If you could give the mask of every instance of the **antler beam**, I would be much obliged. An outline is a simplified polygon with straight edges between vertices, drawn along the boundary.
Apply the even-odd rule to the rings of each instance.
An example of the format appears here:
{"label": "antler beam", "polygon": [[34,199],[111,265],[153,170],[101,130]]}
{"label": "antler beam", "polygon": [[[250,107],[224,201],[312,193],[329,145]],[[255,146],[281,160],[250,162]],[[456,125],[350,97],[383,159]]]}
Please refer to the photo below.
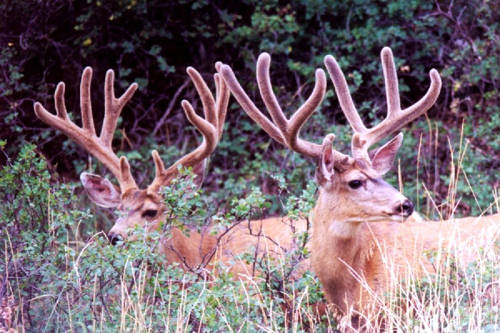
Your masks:
{"label": "antler beam", "polygon": [[118,158],[112,149],[112,142],[113,134],[116,128],[118,118],[125,105],[132,97],[139,86],[135,83],[131,85],[120,98],[115,98],[114,87],[114,73],[111,69],[106,72],[105,87],[105,114],[100,136],[96,135],[92,112],[90,89],[92,77],[92,68],[86,67],[82,74],[80,89],[80,103],[81,109],[82,127],[79,127],[68,118],[65,102],[65,85],[63,81],[58,84],[54,95],[56,115],[53,115],[38,102],[34,103],[34,110],[37,117],[50,126],[58,129],[93,155],[107,167],[118,180],[122,193],[131,188],[138,188],[131,174],[128,162],[125,157]]}
{"label": "antler beam", "polygon": [[296,111],[289,120],[285,116],[272,89],[269,70],[270,66],[270,55],[267,53],[262,53],[259,57],[257,63],[257,82],[261,96],[271,117],[272,121],[267,118],[255,105],[241,87],[232,70],[228,65],[224,65],[220,68],[220,72],[236,99],[249,116],[256,122],[276,141],[304,155],[317,158],[321,155],[322,146],[302,139],[298,135],[303,125],[322,101],[324,97],[326,89],[326,78],[323,70],[317,69],[315,75],[315,85],[311,94],[304,104]]}
{"label": "antler beam", "polygon": [[[197,115],[192,106],[187,100],[183,100],[181,104],[187,117],[191,124],[197,128],[203,136],[203,141],[195,150],[184,156],[166,169],[157,151],[152,152],[153,159],[155,164],[156,172],[155,178],[147,190],[157,192],[161,186],[168,184],[174,177],[178,175],[178,166],[191,167],[203,162],[215,149],[221,137],[230,95],[229,90],[219,74],[214,74],[214,79],[216,87],[216,101],[207,85],[199,73],[193,67],[188,67],[187,72],[193,82],[202,102],[205,119]],[[220,69],[221,63],[216,63],[216,69]]]}

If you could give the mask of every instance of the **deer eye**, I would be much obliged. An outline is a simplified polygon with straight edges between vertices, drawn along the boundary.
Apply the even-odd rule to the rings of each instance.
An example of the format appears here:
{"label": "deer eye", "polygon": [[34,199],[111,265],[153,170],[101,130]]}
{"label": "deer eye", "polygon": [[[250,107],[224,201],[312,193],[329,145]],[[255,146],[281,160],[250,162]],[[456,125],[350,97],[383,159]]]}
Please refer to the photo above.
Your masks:
{"label": "deer eye", "polygon": [[348,182],[349,187],[353,189],[357,189],[361,187],[363,185],[363,181],[361,180],[352,180]]}
{"label": "deer eye", "polygon": [[157,214],[158,211],[157,210],[149,209],[147,210],[142,213],[142,217],[145,218],[154,218]]}

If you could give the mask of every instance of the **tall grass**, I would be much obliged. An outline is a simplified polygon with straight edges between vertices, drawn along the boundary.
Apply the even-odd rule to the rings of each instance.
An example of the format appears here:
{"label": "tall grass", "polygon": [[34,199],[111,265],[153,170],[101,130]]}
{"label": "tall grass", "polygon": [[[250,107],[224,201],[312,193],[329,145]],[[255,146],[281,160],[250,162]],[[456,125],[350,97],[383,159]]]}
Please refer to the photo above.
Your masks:
{"label": "tall grass", "polygon": [[[309,255],[304,248],[294,249],[282,260],[267,258],[266,264],[259,266],[260,274],[238,279],[215,265],[213,270],[201,272],[187,272],[176,266],[165,266],[161,257],[152,250],[151,243],[161,238],[159,234],[144,235],[137,230],[138,240],[114,247],[109,245],[103,233],[94,233],[92,214],[80,208],[75,186],[60,185],[51,178],[44,162],[30,145],[21,150],[18,160],[1,170],[2,201],[1,236],[3,258],[0,264],[0,331],[37,332],[69,331],[130,332],[252,331],[275,332],[330,331],[338,329],[356,329],[348,319],[338,320],[324,303],[321,287],[313,273],[309,272],[296,279],[287,278],[291,266],[296,264],[297,256]],[[471,244],[456,244],[423,255],[440,264],[437,274],[418,275],[409,268],[404,282],[395,278],[387,294],[373,296],[378,300],[375,316],[380,320],[368,322],[370,330],[384,329],[403,332],[500,331],[500,242],[493,241],[470,253]],[[460,139],[457,148],[450,143],[449,189],[447,198],[437,203],[430,188],[421,183],[409,189],[421,191],[416,197],[432,203],[432,213],[442,217],[453,216],[459,202],[464,182],[470,191],[475,192],[466,165],[467,140]],[[297,214],[293,207],[307,207],[315,191],[307,191],[303,197],[293,197],[290,213]],[[498,212],[499,195],[493,191],[489,205],[482,210],[487,213]],[[254,257],[251,250],[240,258],[250,262]],[[466,251],[469,256],[465,263],[461,259]],[[425,165],[428,161],[418,160],[416,165]],[[252,196],[248,205],[256,205]],[[500,228],[500,222],[491,235]],[[235,206],[243,205],[240,200]]]}

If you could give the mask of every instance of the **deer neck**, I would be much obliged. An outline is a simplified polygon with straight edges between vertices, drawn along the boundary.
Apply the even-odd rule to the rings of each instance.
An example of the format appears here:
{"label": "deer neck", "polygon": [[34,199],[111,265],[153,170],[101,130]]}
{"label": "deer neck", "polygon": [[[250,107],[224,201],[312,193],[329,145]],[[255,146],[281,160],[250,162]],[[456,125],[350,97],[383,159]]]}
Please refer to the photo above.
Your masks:
{"label": "deer neck", "polygon": [[324,198],[320,196],[312,213],[313,228],[311,258],[313,269],[323,285],[327,299],[334,304],[344,313],[359,297],[360,285],[355,276],[358,275],[364,278],[372,253],[371,238],[366,232],[366,223],[342,216],[342,202]]}
{"label": "deer neck", "polygon": [[[364,221],[356,221],[349,219],[344,219],[336,214],[335,206],[325,209],[317,205],[313,212],[312,220],[313,224],[312,246],[313,246],[312,256],[316,256],[330,262],[330,265],[338,265],[345,266],[347,264],[353,267],[357,265],[355,260],[366,247],[366,244],[363,230],[365,229],[363,226]],[[334,258],[339,260],[331,260]]]}

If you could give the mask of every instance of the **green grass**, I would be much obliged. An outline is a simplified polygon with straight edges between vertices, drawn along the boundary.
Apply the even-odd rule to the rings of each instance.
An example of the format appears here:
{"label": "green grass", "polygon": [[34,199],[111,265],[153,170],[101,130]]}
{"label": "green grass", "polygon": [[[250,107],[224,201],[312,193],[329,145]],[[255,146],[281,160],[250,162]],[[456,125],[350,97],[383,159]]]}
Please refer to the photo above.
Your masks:
{"label": "green grass", "polygon": [[[87,331],[112,332],[203,331],[254,332],[310,331],[325,332],[338,329],[339,325],[331,311],[318,313],[318,307],[324,300],[320,285],[314,274],[309,272],[295,280],[285,277],[297,259],[310,254],[301,247],[290,252],[284,261],[270,259],[259,263],[260,275],[243,281],[236,280],[229,274],[186,272],[175,266],[165,266],[161,257],[153,250],[151,244],[159,240],[161,235],[155,233],[115,247],[109,245],[95,218],[88,208],[77,184],[61,184],[49,174],[45,160],[38,155],[32,145],[26,145],[16,158],[0,171],[1,204],[0,213],[2,258],[0,265],[0,329],[12,328],[20,332]],[[379,314],[388,328],[403,332],[434,331],[492,332],[500,330],[500,246],[499,241],[481,249],[466,265],[452,255],[438,274],[418,278],[414,276],[403,283],[395,280],[391,292],[381,296]],[[405,193],[412,192],[418,197],[426,215],[449,217],[467,194],[476,198],[481,211],[498,212],[499,194],[494,191],[487,196],[484,189],[474,187],[478,175],[470,171],[467,139],[459,139],[458,143],[449,144],[451,156],[446,183],[449,188],[447,198],[435,198],[431,188],[417,178],[404,183]],[[217,212],[217,219],[232,221],[261,214],[267,209],[266,201],[259,199],[259,189],[254,190],[224,206],[226,211]],[[291,216],[297,216],[310,210],[316,188],[312,183],[304,190],[286,192],[279,200]],[[179,205],[186,220],[202,223],[212,216],[202,195],[192,198],[191,206]],[[415,172],[419,174],[418,167],[430,165],[431,161],[419,160]],[[280,186],[286,186],[284,178],[278,174],[274,176]],[[441,255],[439,251],[425,254],[431,258]],[[244,258],[251,261],[253,257],[251,251]],[[194,210],[198,216],[188,217]],[[169,201],[171,208],[178,206]]]}

